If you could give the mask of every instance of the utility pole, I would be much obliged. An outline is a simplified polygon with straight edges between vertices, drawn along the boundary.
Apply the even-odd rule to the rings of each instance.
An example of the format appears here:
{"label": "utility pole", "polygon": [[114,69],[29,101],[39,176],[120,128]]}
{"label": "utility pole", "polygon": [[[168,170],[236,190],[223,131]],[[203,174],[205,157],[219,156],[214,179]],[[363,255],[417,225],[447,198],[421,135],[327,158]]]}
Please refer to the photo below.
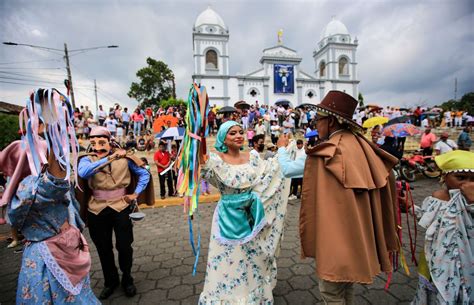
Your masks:
{"label": "utility pole", "polygon": [[66,66],[68,77],[71,100],[73,108],[74,109],[76,108],[74,94],[73,88],[72,77],[70,67],[68,52],[67,45],[68,44],[64,43],[64,48],[65,56]]}
{"label": "utility pole", "polygon": [[457,98],[457,78],[455,78],[454,91],[454,100],[458,99]]}
{"label": "utility pole", "polygon": [[174,74],[172,74],[172,79],[173,93],[173,97],[176,101],[176,90],[175,79]]}
{"label": "utility pole", "polygon": [[94,78],[94,84],[95,98],[96,114],[98,117],[98,104],[97,89],[96,81]]}

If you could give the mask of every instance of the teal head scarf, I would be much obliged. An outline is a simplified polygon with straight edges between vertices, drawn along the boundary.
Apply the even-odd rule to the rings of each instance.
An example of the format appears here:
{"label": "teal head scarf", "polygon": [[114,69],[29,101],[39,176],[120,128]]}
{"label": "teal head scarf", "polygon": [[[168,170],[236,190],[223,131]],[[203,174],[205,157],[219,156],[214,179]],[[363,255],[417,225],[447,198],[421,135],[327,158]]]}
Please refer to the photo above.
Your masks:
{"label": "teal head scarf", "polygon": [[[217,151],[222,152],[224,153],[228,151],[228,147],[224,144],[225,139],[229,130],[234,126],[238,126],[242,127],[240,124],[235,121],[227,121],[221,125],[218,131],[216,139],[216,142],[214,146]],[[243,149],[243,148],[244,147],[240,148]]]}

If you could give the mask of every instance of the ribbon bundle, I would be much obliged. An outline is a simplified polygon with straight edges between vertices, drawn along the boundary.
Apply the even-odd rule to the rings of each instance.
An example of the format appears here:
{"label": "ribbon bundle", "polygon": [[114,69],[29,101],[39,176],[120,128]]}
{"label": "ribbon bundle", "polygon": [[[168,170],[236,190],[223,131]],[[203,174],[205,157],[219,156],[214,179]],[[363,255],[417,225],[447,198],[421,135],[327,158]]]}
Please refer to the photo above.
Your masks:
{"label": "ribbon bundle", "polygon": [[198,200],[200,189],[200,163],[207,159],[205,141],[200,141],[208,135],[208,121],[209,103],[207,93],[204,86],[199,87],[193,83],[189,93],[187,107],[187,111],[185,119],[186,123],[186,131],[180,154],[178,160],[179,171],[177,184],[178,192],[184,194],[184,209],[191,217],[198,207]]}
{"label": "ribbon bundle", "polygon": [[52,151],[59,163],[67,172],[66,178],[70,181],[71,171],[70,163],[72,163],[74,172],[77,176],[77,158],[79,146],[76,139],[73,121],[73,112],[69,99],[54,88],[52,89],[39,89],[32,93],[27,101],[27,106],[22,111],[19,116],[19,125],[24,147],[28,155],[29,165],[32,174],[36,176],[40,174],[43,166],[47,163],[46,155],[40,152],[39,147],[41,139],[39,133],[40,123],[44,123],[44,135],[48,148],[48,153]]}
{"label": "ribbon bundle", "polygon": [[193,84],[190,89],[187,104],[187,111],[185,119],[186,125],[186,131],[178,160],[179,171],[177,185],[178,192],[184,194],[184,212],[188,214],[188,219],[190,235],[190,241],[195,258],[193,273],[195,276],[200,250],[200,233],[198,233],[198,239],[197,246],[195,246],[192,222],[194,211],[197,213],[200,189],[200,164],[206,161],[207,157],[206,141],[202,141],[208,134],[208,123],[209,101],[205,87]]}

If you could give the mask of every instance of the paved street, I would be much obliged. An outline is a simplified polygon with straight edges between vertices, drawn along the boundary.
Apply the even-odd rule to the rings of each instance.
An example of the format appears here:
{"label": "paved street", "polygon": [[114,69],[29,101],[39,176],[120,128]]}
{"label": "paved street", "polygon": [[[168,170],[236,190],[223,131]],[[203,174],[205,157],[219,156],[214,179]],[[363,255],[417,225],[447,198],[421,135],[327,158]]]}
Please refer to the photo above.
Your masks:
{"label": "paved street", "polygon": [[[202,204],[201,209],[201,231],[203,242],[197,276],[191,275],[194,258],[188,240],[188,226],[181,207],[177,206],[143,210],[147,215],[145,219],[135,224],[134,261],[133,273],[139,293],[133,298],[126,298],[119,288],[105,304],[196,304],[203,286],[211,217],[215,204]],[[323,304],[318,291],[317,280],[314,274],[314,263],[311,259],[301,260],[298,232],[298,223],[299,201],[293,201],[288,207],[285,236],[278,262],[278,283],[274,291],[276,304]],[[384,291],[386,275],[380,275],[371,286],[356,285],[356,304],[409,304],[414,294],[417,283],[416,270],[410,262],[411,277],[399,271],[393,275],[392,283],[388,292]],[[6,249],[5,237],[8,233],[7,226],[0,226],[0,304],[14,304],[17,278],[20,266],[21,254],[16,254],[10,249]],[[102,273],[95,248],[91,242],[92,258],[91,284],[98,295],[103,285]],[[439,186],[435,180],[422,180],[414,184],[414,200],[419,205],[422,199]],[[419,231],[417,251],[421,250],[423,234]],[[409,261],[408,245],[404,244],[405,254]],[[87,229],[85,235],[90,240]],[[405,242],[409,238],[405,235]]]}

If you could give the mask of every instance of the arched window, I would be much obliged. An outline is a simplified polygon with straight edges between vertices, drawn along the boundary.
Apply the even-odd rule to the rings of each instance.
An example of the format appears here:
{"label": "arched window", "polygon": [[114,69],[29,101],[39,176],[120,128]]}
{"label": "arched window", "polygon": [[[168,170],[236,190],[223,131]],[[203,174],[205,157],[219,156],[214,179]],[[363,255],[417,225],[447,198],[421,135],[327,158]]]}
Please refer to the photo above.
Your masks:
{"label": "arched window", "polygon": [[326,65],[324,61],[321,61],[320,64],[319,68],[320,72],[320,77],[324,77],[325,75],[325,73]]}
{"label": "arched window", "polygon": [[339,59],[339,75],[347,75],[349,74],[348,63],[348,59],[345,57],[343,57]]}
{"label": "arched window", "polygon": [[218,60],[216,51],[212,50],[210,50],[206,52],[206,68],[215,69],[219,68],[218,67]]}

